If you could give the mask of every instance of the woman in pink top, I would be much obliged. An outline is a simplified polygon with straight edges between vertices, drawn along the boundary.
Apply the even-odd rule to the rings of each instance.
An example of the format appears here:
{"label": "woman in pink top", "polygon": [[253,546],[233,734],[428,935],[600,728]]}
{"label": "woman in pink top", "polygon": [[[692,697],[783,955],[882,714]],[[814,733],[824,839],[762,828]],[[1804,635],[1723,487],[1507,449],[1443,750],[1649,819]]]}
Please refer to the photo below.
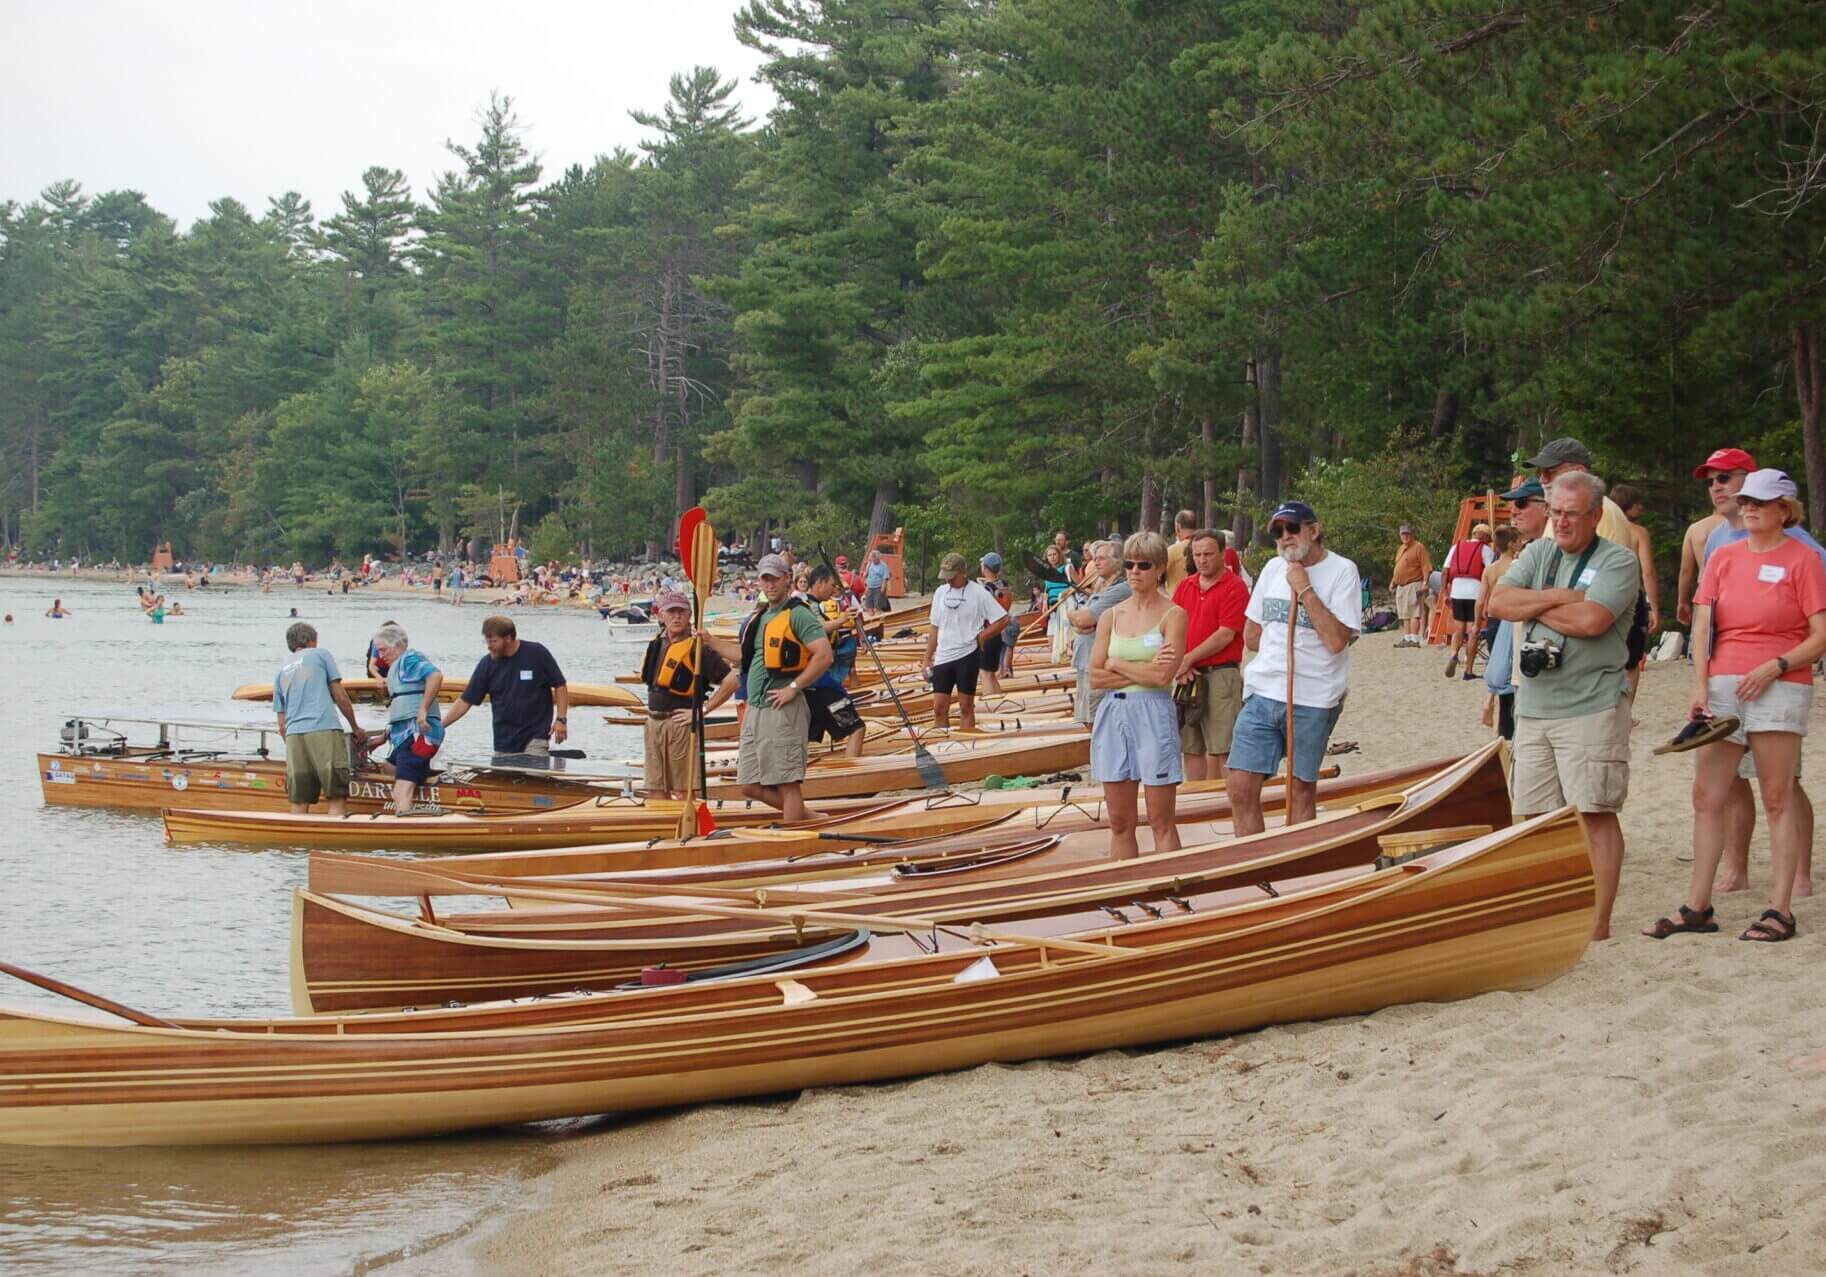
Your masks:
{"label": "woman in pink top", "polygon": [[1661,918],[1644,933],[1657,938],[1685,931],[1717,931],[1710,900],[1723,842],[1726,798],[1745,748],[1753,754],[1770,828],[1773,880],[1769,907],[1742,934],[1740,939],[1775,943],[1792,938],[1797,928],[1790,906],[1798,879],[1806,883],[1810,850],[1795,795],[1794,775],[1813,697],[1812,663],[1826,652],[1826,569],[1812,547],[1788,537],[1783,529],[1800,518],[1796,485],[1783,471],[1766,469],[1748,475],[1737,498],[1749,539],[1722,547],[1707,561],[1694,602],[1692,649],[1697,688],[1690,707],[1694,718],[1735,716],[1742,723],[1737,731],[1698,750],[1693,795],[1695,813],[1693,873],[1688,898],[1677,919]]}

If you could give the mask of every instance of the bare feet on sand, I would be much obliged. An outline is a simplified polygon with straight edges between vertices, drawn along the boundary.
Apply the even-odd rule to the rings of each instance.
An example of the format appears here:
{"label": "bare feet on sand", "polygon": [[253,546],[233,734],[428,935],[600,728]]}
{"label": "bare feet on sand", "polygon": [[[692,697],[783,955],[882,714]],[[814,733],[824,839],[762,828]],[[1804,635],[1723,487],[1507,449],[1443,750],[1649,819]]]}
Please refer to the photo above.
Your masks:
{"label": "bare feet on sand", "polygon": [[1715,894],[1725,894],[1739,892],[1747,890],[1749,885],[1747,875],[1740,873],[1731,873],[1727,872],[1719,875],[1715,881],[1713,888]]}
{"label": "bare feet on sand", "polygon": [[1789,1067],[1797,1071],[1818,1072],[1826,1072],[1826,1049],[1806,1055],[1797,1057],[1789,1061]]}

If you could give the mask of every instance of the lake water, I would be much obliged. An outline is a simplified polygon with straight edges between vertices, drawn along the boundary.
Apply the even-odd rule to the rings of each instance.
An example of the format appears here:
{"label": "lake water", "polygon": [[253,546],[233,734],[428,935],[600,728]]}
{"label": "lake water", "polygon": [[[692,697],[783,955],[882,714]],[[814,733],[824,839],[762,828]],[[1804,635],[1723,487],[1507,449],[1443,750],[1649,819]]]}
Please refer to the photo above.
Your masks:
{"label": "lake water", "polygon": [[[396,594],[168,590],[189,613],[156,627],[140,615],[131,587],[46,578],[0,578],[0,609],[16,619],[0,629],[0,957],[154,1013],[266,1016],[289,1014],[287,975],[290,890],[306,880],[302,853],[165,845],[156,815],[44,807],[33,754],[56,747],[59,723],[73,711],[191,720],[270,721],[270,708],[227,699],[234,686],[270,680],[285,654],[283,633],[296,606],[349,676],[359,676],[368,638],[384,619],[404,623],[414,644],[452,675],[465,675],[484,651],[478,627],[488,609]],[[467,1137],[367,1146],[177,1150],[38,1150],[0,1147],[0,1271],[274,1270],[328,1272],[378,1268],[458,1235],[510,1201],[584,1123],[556,1123]],[[611,629],[590,611],[521,609],[522,636],[548,644],[573,681],[607,682],[634,667],[644,635]],[[572,742],[597,759],[639,757],[638,732],[606,725],[599,710],[572,710]],[[452,730],[446,754],[455,759],[487,759],[490,734],[485,706]],[[0,976],[0,1001],[68,1006],[52,996]],[[61,621],[44,617],[54,595],[73,613]],[[379,725],[380,710],[364,709],[364,724]]]}

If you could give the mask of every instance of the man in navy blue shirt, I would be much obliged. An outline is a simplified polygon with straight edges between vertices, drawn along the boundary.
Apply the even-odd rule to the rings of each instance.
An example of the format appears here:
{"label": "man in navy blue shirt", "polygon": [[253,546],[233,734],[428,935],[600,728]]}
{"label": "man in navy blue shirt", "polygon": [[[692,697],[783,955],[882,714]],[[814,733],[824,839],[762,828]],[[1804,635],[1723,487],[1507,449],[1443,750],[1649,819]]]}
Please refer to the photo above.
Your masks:
{"label": "man in navy blue shirt", "polygon": [[490,654],[482,658],[469,678],[459,701],[443,718],[446,730],[486,698],[491,702],[495,754],[546,754],[553,743],[562,743],[567,737],[568,686],[559,666],[547,648],[536,642],[519,640],[513,619],[499,615],[487,617],[481,628]]}

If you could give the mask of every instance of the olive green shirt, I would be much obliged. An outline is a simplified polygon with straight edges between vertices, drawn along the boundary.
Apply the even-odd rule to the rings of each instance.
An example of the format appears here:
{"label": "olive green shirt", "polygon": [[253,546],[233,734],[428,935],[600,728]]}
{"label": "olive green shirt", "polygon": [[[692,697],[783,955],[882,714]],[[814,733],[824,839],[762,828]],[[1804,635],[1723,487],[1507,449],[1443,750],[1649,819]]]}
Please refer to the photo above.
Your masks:
{"label": "olive green shirt", "polygon": [[[1541,620],[1515,623],[1515,681],[1518,685],[1516,715],[1531,718],[1571,718],[1612,710],[1629,689],[1624,670],[1627,659],[1627,638],[1641,585],[1639,560],[1633,551],[1601,538],[1595,539],[1585,570],[1573,579],[1583,552],[1571,555],[1560,552],[1551,534],[1531,542],[1501,579],[1500,584],[1528,589],[1574,588],[1615,615],[1613,623],[1596,637],[1566,637]],[[1521,672],[1522,645],[1529,640],[1547,639],[1563,647],[1559,666],[1530,677]]]}
{"label": "olive green shirt", "polygon": [[[792,606],[790,599],[787,605],[766,608],[753,623],[756,627],[754,650],[748,667],[744,672],[747,702],[752,707],[766,707],[765,697],[773,690],[785,686],[798,677],[797,673],[777,673],[766,669],[765,662],[765,626],[774,619],[785,606]],[[808,648],[811,644],[828,637],[824,627],[803,600],[792,618],[792,627],[800,643]]]}

